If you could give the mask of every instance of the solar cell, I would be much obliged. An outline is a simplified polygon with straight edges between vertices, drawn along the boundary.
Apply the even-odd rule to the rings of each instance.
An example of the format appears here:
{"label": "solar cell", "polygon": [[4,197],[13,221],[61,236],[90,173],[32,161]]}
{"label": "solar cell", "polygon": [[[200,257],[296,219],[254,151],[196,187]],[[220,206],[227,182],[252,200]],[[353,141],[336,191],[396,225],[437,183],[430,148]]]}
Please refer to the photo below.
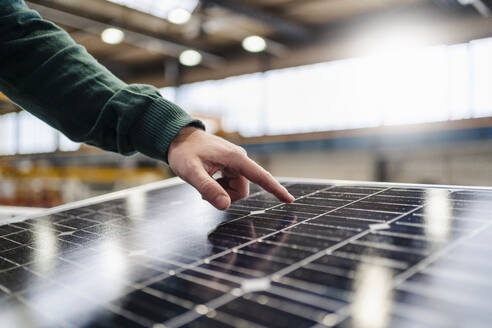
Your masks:
{"label": "solar cell", "polygon": [[282,204],[256,186],[251,186],[250,197],[233,204],[228,211],[219,212],[203,201],[192,188],[175,179],[53,209],[38,217],[11,220],[0,225],[0,326],[9,327],[257,327],[414,327],[487,326],[490,321],[492,257],[492,190],[481,188],[340,182],[284,179],[283,184],[297,198],[293,204]]}

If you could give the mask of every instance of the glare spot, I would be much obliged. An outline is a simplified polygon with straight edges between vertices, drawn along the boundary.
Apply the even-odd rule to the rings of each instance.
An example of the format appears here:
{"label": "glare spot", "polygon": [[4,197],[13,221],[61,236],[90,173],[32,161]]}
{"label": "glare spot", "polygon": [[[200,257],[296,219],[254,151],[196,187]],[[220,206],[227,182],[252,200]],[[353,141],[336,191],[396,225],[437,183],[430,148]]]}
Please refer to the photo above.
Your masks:
{"label": "glare spot", "polygon": [[354,327],[375,328],[381,328],[388,327],[392,302],[392,273],[390,269],[374,264],[365,264],[360,265],[357,269],[354,287],[354,298],[352,304],[351,310]]}
{"label": "glare spot", "polygon": [[268,297],[262,295],[260,296],[259,296],[257,300],[258,302],[259,303],[263,305],[267,304],[269,300]]}
{"label": "glare spot", "polygon": [[265,50],[267,45],[265,39],[259,36],[255,35],[251,36],[249,36],[245,38],[242,42],[242,46],[246,51],[255,53],[264,51]]}
{"label": "glare spot", "polygon": [[335,324],[337,319],[337,316],[334,314],[327,314],[329,315],[325,315],[322,321],[322,322],[324,325],[331,326]]}
{"label": "glare spot", "polygon": [[216,315],[217,314],[215,310],[211,310],[205,315],[209,318],[214,318]]}
{"label": "glare spot", "polygon": [[125,36],[123,31],[119,29],[115,28],[107,28],[101,33],[101,37],[102,41],[108,44],[118,44],[122,42],[123,41]]}
{"label": "glare spot", "polygon": [[188,10],[181,8],[178,8],[171,10],[168,15],[167,18],[171,23],[178,24],[183,24],[187,23],[190,19],[191,18],[191,14]]}
{"label": "glare spot", "polygon": [[200,304],[195,307],[195,311],[198,313],[203,315],[207,313],[209,310],[207,306]]}
{"label": "glare spot", "polygon": [[234,288],[231,292],[232,295],[237,297],[241,296],[243,292],[242,291],[240,288]]}
{"label": "glare spot", "polygon": [[199,65],[202,61],[202,56],[198,51],[189,49],[191,50],[186,50],[181,53],[179,57],[179,60],[182,65],[187,66],[194,66]]}
{"label": "glare spot", "polygon": [[270,280],[266,278],[262,278],[258,279],[250,279],[243,281],[241,286],[243,291],[246,292],[251,292],[256,291],[267,290],[270,286]]}
{"label": "glare spot", "polygon": [[424,208],[425,232],[429,239],[439,241],[446,241],[449,237],[452,213],[451,202],[448,196],[448,191],[443,189],[428,189],[425,194],[426,204]]}

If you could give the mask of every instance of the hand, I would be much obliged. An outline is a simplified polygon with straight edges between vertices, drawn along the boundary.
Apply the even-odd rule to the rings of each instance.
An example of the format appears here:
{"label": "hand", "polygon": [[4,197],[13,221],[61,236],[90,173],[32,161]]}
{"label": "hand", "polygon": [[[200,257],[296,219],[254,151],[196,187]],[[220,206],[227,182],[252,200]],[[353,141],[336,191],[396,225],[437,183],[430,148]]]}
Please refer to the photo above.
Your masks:
{"label": "hand", "polygon": [[[169,147],[168,156],[169,164],[174,173],[193,186],[201,193],[202,197],[218,209],[225,210],[230,206],[231,202],[247,197],[249,193],[249,180],[259,185],[267,191],[273,194],[280,200],[284,202],[294,202],[294,197],[266,171],[252,160],[248,158],[244,149],[216,136],[212,135],[193,127],[186,127],[176,136]],[[218,171],[222,172],[222,178],[216,180],[211,177]]]}

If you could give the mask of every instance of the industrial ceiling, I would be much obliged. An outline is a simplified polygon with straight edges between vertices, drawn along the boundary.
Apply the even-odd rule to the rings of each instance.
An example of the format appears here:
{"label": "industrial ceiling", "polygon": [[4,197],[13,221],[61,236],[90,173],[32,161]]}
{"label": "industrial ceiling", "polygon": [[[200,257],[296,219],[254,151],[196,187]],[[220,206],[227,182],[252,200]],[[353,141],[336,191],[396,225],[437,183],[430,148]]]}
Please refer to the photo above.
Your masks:
{"label": "industrial ceiling", "polygon": [[[132,2],[128,0],[30,0],[28,5],[67,30],[77,42],[85,46],[90,53],[125,81],[155,84],[159,87],[248,73],[270,69],[293,66],[349,57],[358,55],[353,46],[357,41],[356,34],[380,22],[400,22],[411,21],[417,28],[425,26],[426,31],[434,31],[435,37],[430,42],[456,43],[489,36],[492,29],[492,21],[488,17],[492,1],[434,0],[237,0],[200,0],[193,9],[191,19],[184,24],[174,24],[167,19],[122,5]],[[267,50],[259,54],[248,53],[241,46],[242,39],[251,35],[261,36],[266,40]],[[194,49],[200,52],[203,58],[199,66],[189,68],[178,64],[177,57],[187,49]],[[101,32],[112,25],[125,32],[125,38],[122,43],[114,45],[101,42]],[[379,42],[376,35],[373,43]]]}

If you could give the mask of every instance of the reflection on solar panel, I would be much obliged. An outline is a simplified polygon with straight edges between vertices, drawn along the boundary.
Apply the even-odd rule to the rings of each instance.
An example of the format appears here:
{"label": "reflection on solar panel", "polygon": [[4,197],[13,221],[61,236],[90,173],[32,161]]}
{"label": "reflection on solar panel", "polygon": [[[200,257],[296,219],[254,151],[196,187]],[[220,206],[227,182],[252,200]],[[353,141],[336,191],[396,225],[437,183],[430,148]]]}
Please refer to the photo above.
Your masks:
{"label": "reflection on solar panel", "polygon": [[492,242],[492,192],[483,189],[374,184],[347,184],[332,182],[283,182],[297,200],[292,204],[281,204],[272,196],[253,186],[249,198],[233,204],[227,212],[218,212],[203,201],[192,188],[175,180],[116,194],[65,208],[44,216],[0,226],[0,327],[11,327],[289,327],[486,327],[492,318]]}

